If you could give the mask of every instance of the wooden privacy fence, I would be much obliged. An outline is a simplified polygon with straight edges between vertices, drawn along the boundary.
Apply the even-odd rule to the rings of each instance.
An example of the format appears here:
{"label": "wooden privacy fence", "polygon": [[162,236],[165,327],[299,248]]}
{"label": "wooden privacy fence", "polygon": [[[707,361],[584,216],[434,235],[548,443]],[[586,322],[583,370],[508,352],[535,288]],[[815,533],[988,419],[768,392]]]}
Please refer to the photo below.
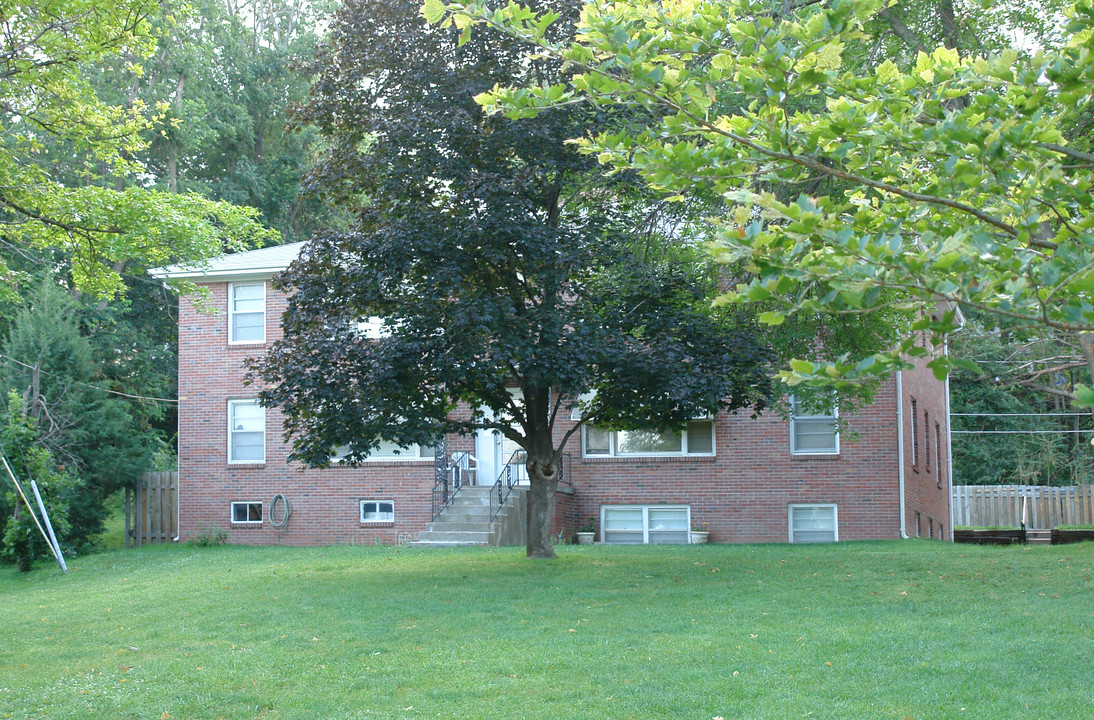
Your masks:
{"label": "wooden privacy fence", "polygon": [[953,486],[953,508],[955,525],[979,527],[1018,527],[1023,520],[1024,511],[1027,529],[1050,529],[1063,525],[1084,525],[1094,523],[1094,485],[1063,487],[1053,487],[1018,485],[998,486]]}
{"label": "wooden privacy fence", "polygon": [[169,543],[178,535],[177,517],[179,472],[153,472],[142,475],[141,482],[125,491],[125,520],[126,524],[125,547],[138,547],[151,543]]}

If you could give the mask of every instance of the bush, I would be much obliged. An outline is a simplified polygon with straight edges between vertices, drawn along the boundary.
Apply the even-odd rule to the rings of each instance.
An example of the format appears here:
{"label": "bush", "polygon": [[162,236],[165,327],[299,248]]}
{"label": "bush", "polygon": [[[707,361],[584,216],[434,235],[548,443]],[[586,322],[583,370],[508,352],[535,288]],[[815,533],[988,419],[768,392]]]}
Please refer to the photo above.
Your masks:
{"label": "bush", "polygon": [[194,535],[190,538],[188,542],[191,546],[198,547],[210,547],[227,543],[228,533],[223,527],[207,526],[202,524],[197,527]]}

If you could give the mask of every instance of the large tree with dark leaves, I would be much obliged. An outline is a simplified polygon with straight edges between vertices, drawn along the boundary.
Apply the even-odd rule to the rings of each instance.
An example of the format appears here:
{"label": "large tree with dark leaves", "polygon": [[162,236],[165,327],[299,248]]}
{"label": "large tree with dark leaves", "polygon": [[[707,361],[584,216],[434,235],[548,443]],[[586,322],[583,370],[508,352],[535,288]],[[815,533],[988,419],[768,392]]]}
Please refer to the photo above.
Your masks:
{"label": "large tree with dark leaves", "polygon": [[[606,177],[564,140],[612,122],[638,122],[567,107],[521,122],[485,116],[473,98],[498,83],[558,81],[558,63],[529,57],[521,46],[499,35],[479,33],[461,44],[458,32],[425,25],[418,0],[350,0],[333,21],[329,43],[316,60],[312,103],[303,112],[326,136],[330,151],[309,181],[331,201],[351,211],[351,228],[317,233],[279,282],[294,291],[284,321],[285,336],[254,369],[266,384],[263,401],[283,407],[295,457],[311,465],[326,465],[334,447],[350,444],[349,462],[361,461],[383,439],[404,444],[435,442],[440,435],[495,428],[526,451],[530,491],[529,557],[553,557],[550,528],[561,453],[577,428],[555,432],[559,421],[579,405],[583,421],[625,429],[681,429],[689,419],[728,408],[763,407],[769,399],[769,353],[751,330],[709,304],[717,283],[679,233],[665,233],[666,220],[650,220],[655,198],[639,195],[626,176]],[[360,318],[384,317],[384,338],[371,340],[357,329]],[[566,11],[576,18],[577,2]]]}

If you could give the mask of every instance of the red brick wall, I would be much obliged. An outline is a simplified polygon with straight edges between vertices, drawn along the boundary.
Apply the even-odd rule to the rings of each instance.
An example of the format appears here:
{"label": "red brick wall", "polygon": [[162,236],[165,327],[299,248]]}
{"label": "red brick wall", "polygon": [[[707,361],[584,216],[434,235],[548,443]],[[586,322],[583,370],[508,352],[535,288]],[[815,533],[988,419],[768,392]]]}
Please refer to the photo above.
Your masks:
{"label": "red brick wall", "polygon": [[[911,537],[929,537],[948,540],[953,537],[950,519],[950,460],[948,441],[948,422],[945,387],[926,366],[927,359],[915,360],[916,369],[901,374],[903,400],[902,417],[904,440],[907,534]],[[912,422],[912,402],[914,398],[916,421]],[[913,446],[917,446],[916,458],[913,463]]]}
{"label": "red brick wall", "polygon": [[894,383],[887,383],[872,406],[855,415],[843,418],[839,456],[791,455],[789,424],[773,413],[753,420],[747,412],[715,418],[715,457],[687,458],[581,458],[580,443],[576,436],[572,446],[577,517],[600,516],[601,505],[632,504],[690,504],[692,524],[707,524],[711,542],[787,542],[789,503],[837,503],[840,540],[896,538],[899,532],[896,449],[892,440],[897,422]]}
{"label": "red brick wall", "polygon": [[[185,297],[180,303],[179,394],[180,535],[185,540],[204,527],[225,528],[232,543],[307,545],[342,543],[394,543],[400,534],[414,536],[431,520],[430,494],[434,476],[432,459],[374,462],[360,468],[338,467],[306,471],[300,464],[286,464],[288,449],[281,439],[281,416],[275,409],[266,411],[266,463],[259,465],[230,465],[227,461],[227,400],[256,396],[257,386],[244,386],[244,359],[262,352],[263,345],[230,346],[227,341],[227,284],[209,284],[210,295],[205,301],[219,312],[199,312]],[[365,499],[394,501],[395,523],[373,525],[360,523],[359,501]],[[262,501],[264,522],[257,526],[230,523],[230,504],[234,501]],[[278,320],[284,308],[284,297],[272,291],[267,283],[266,327],[267,343],[281,337]],[[292,515],[282,530],[270,524],[270,500],[280,492],[291,503]]]}
{"label": "red brick wall", "polygon": [[[941,523],[949,535],[947,453],[942,447],[942,467],[935,458],[934,422],[939,420],[944,443],[946,434],[943,385],[922,369],[902,374],[903,411],[899,413],[895,378],[883,385],[874,404],[843,420],[838,456],[792,456],[788,423],[772,413],[755,420],[747,414],[718,416],[715,425],[716,457],[691,458],[581,458],[580,433],[567,446],[574,492],[556,495],[555,533],[573,531],[605,504],[689,504],[693,523],[707,523],[711,542],[786,542],[789,503],[836,503],[841,541],[899,537],[897,416],[905,423],[906,459],[911,440],[908,397],[916,397],[918,413],[929,413],[932,460],[929,472],[923,462],[905,467],[908,534],[915,536],[914,515],[919,512],[924,536],[929,517],[937,535]],[[256,387],[244,385],[244,359],[262,352],[263,345],[233,346],[227,344],[226,283],[211,283],[207,303],[220,312],[199,312],[185,297],[180,304],[179,394],[180,535],[186,540],[202,527],[227,528],[232,543],[308,545],[339,543],[391,543],[402,537],[413,537],[430,522],[433,460],[380,461],[359,468],[339,467],[312,471],[286,462],[288,450],[281,438],[281,415],[275,410],[266,410],[266,463],[249,466],[227,464],[227,399],[255,397]],[[383,525],[362,525],[359,520],[359,500],[394,500],[396,522]],[[231,501],[262,501],[264,519],[260,527],[230,524]],[[285,300],[267,285],[267,343],[280,337],[279,319]],[[269,524],[270,499],[281,492],[292,505],[292,516],[283,530]],[[449,451],[473,448],[471,438],[449,438]],[[568,421],[556,430],[562,436]]]}

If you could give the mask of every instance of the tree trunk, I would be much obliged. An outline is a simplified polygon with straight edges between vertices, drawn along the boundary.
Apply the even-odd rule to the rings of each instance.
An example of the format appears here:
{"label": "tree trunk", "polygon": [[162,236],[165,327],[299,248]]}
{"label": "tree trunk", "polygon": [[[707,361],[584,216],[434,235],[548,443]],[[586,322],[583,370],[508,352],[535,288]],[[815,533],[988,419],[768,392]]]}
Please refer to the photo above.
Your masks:
{"label": "tree trunk", "polygon": [[554,499],[558,481],[558,461],[552,456],[544,459],[534,458],[529,454],[526,467],[530,483],[528,511],[527,554],[528,558],[543,558],[550,559],[556,557],[552,541],[552,521],[554,513]]}

